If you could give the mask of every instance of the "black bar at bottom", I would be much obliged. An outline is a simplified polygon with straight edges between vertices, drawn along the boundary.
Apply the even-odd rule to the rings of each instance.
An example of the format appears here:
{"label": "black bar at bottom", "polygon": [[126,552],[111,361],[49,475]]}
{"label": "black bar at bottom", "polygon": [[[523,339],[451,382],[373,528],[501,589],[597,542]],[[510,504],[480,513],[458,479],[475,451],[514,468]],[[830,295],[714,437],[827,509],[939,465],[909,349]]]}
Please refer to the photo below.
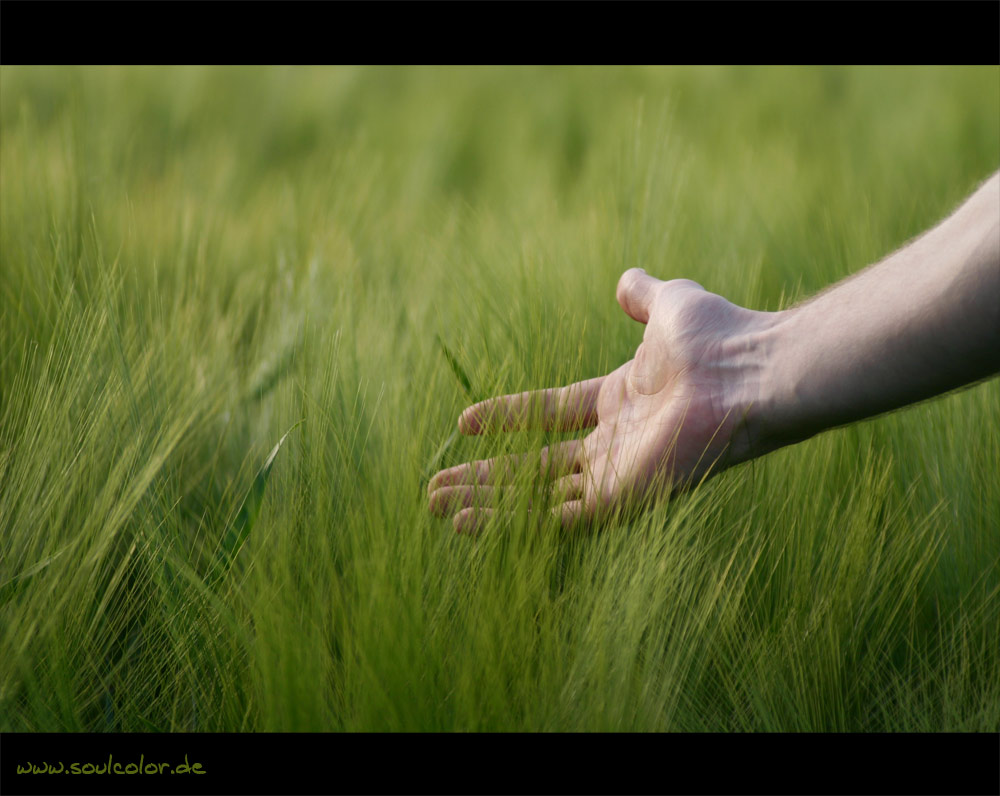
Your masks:
{"label": "black bar at bottom", "polygon": [[755,734],[751,735],[615,734],[43,734],[7,733],[0,736],[0,793],[11,796],[18,794],[342,794],[608,793],[931,794],[1000,794],[1000,734]]}

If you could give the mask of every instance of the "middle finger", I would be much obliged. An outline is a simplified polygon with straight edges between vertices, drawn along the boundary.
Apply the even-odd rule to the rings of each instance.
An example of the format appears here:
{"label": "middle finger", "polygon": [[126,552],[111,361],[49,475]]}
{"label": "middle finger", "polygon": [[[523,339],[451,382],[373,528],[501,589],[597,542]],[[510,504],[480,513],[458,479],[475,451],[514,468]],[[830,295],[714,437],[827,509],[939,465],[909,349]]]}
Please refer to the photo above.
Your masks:
{"label": "middle finger", "polygon": [[443,487],[466,485],[494,485],[511,483],[518,468],[536,460],[543,477],[550,479],[569,474],[579,469],[579,456],[582,450],[583,440],[575,439],[546,446],[540,452],[517,454],[465,463],[439,472],[431,480],[428,486],[429,496]]}

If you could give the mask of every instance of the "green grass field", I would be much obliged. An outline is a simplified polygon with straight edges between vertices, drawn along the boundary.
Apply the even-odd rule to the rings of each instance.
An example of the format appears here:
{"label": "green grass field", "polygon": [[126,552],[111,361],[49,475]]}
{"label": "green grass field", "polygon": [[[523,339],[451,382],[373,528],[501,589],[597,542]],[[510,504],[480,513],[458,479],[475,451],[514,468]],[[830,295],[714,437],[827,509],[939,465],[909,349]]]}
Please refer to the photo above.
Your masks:
{"label": "green grass field", "polygon": [[473,399],[600,376],[631,357],[642,335],[613,298],[619,275],[636,265],[661,278],[687,277],[751,309],[781,309],[885,255],[947,214],[1000,164],[1000,68],[368,69],[2,68],[0,87],[0,731],[718,730],[859,731],[1000,730],[1000,392],[998,380],[808,441],[736,469],[647,514],[578,539],[525,512],[472,540],[427,513],[427,475],[449,464],[544,445],[542,433],[452,439],[458,413]]}

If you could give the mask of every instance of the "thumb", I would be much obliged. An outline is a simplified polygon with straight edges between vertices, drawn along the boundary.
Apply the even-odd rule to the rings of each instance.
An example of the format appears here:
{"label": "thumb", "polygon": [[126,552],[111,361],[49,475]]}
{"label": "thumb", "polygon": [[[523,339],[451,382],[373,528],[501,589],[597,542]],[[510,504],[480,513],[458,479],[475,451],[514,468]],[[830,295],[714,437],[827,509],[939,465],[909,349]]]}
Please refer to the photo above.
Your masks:
{"label": "thumb", "polygon": [[635,320],[645,324],[649,319],[649,315],[656,292],[655,288],[664,282],[650,276],[641,268],[631,268],[623,273],[617,285],[616,296],[619,303],[624,311]]}

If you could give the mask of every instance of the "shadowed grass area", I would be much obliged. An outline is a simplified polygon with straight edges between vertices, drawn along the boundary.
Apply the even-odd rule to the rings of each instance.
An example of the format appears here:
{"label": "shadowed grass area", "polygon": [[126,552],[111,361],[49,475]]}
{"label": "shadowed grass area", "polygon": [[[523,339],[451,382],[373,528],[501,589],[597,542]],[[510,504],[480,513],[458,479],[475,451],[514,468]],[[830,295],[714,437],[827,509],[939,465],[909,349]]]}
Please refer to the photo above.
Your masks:
{"label": "shadowed grass area", "polygon": [[826,434],[739,468],[640,517],[618,517],[594,536],[568,538],[527,507],[534,486],[527,470],[503,501],[516,513],[473,541],[427,513],[426,478],[438,467],[539,446],[565,436],[530,433],[472,439],[455,434],[457,414],[473,399],[600,376],[632,356],[642,334],[613,299],[618,275],[636,265],[661,278],[685,277],[752,309],[780,309],[886,254],[945,215],[1000,163],[1000,68],[335,68],[2,68],[0,87],[0,731],[357,730],[1000,730],[1000,386],[996,379],[918,407]]}

